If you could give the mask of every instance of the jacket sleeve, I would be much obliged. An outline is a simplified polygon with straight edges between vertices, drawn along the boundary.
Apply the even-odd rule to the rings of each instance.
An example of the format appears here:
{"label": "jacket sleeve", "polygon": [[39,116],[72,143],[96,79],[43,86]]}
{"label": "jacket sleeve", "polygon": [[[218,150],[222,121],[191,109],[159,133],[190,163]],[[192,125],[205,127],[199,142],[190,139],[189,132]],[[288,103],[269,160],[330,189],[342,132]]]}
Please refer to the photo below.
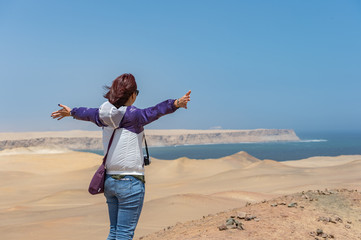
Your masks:
{"label": "jacket sleeve", "polygon": [[155,105],[155,106],[144,109],[138,109],[137,116],[139,123],[143,126],[148,124],[156,120],[165,115],[175,112],[178,108],[174,106],[174,99],[170,99]]}
{"label": "jacket sleeve", "polygon": [[72,115],[74,119],[80,120],[93,122],[95,124],[100,127],[104,127],[108,125],[106,125],[100,120],[99,113],[99,109],[97,108],[92,108],[81,107],[77,108],[73,108],[71,111],[71,117]]}

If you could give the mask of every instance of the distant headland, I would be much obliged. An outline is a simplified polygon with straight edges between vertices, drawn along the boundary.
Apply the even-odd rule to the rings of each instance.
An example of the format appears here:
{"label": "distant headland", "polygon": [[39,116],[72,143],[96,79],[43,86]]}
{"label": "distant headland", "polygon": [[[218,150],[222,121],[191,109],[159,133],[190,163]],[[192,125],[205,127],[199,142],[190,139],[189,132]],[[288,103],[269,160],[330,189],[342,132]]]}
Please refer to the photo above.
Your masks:
{"label": "distant headland", "polygon": [[[299,141],[300,139],[292,129],[265,129],[243,130],[190,130],[180,129],[178,130],[146,130],[147,142],[149,146],[163,146],[186,145],[218,144],[231,143],[254,142],[270,142],[293,141]],[[85,131],[75,130],[73,131],[36,132],[0,133],[0,150],[25,147],[61,148],[84,150],[87,149],[102,149],[101,131]]]}

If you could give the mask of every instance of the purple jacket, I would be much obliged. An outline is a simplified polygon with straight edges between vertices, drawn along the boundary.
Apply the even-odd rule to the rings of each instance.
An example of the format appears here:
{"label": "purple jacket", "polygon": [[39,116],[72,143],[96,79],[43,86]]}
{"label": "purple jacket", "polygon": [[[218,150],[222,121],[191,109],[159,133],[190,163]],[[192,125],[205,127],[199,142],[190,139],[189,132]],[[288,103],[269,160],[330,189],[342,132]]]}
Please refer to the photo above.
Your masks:
{"label": "purple jacket", "polygon": [[178,110],[174,105],[174,100],[167,100],[152,107],[144,109],[140,109],[133,106],[123,107],[117,108],[108,102],[104,102],[99,109],[93,108],[86,108],[82,107],[73,109],[71,113],[74,118],[79,120],[90,121],[103,128],[103,145],[104,149],[108,149],[108,145],[110,137],[115,129],[119,129],[115,132],[113,142],[109,149],[109,151],[106,163],[107,174],[136,175],[144,175],[144,162],[142,145],[144,126],[156,120],[160,117]]}
{"label": "purple jacket", "polygon": [[[128,129],[128,130],[138,134],[144,130],[144,126],[158,119],[162,116],[175,112],[178,108],[174,106],[174,99],[169,99],[154,106],[144,109],[140,109],[132,105],[127,107],[125,112],[122,118],[117,127],[124,128]],[[100,117],[99,112],[99,108],[90,108],[80,107],[78,108],[72,108],[71,114],[76,120],[90,121],[100,127],[106,127],[111,124],[108,124]]]}

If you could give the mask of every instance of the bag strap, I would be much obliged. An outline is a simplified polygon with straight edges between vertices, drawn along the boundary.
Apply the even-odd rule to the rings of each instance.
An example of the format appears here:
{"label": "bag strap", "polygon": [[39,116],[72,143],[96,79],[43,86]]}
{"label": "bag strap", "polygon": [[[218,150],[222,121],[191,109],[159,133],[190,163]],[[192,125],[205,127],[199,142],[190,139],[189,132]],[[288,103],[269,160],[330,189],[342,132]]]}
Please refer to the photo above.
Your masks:
{"label": "bag strap", "polygon": [[106,161],[109,151],[111,145],[114,137],[115,131],[118,129],[114,129],[114,130],[109,141],[109,142],[108,146],[107,151],[103,159],[103,165],[105,166]]}

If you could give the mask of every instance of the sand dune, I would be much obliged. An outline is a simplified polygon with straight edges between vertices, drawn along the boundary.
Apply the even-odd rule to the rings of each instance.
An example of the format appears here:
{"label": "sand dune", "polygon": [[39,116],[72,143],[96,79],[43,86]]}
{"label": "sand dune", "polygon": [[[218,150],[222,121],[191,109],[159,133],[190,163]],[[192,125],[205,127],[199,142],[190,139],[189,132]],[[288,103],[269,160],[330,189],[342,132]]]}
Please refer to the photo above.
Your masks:
{"label": "sand dune", "polygon": [[[196,160],[184,158],[170,161],[153,159],[153,163],[146,169],[146,199],[136,235],[138,237],[184,221],[201,218],[209,214],[244,206],[248,201],[253,203],[271,199],[278,196],[310,189],[335,188],[351,188],[361,190],[360,174],[361,170],[361,156],[317,157],[296,161],[278,162],[270,160],[261,161],[244,152],[218,159]],[[89,153],[73,152],[52,153],[44,151],[30,153],[23,149],[15,154],[0,154],[0,230],[1,238],[9,240],[21,239],[25,237],[29,240],[56,239],[105,239],[108,229],[108,218],[104,195],[92,196],[86,192],[93,173],[102,160],[101,156]]]}
{"label": "sand dune", "polygon": [[44,138],[61,137],[65,138],[84,137],[90,137],[99,138],[103,137],[101,131],[88,131],[76,130],[73,130],[69,131],[60,131],[38,132],[1,132],[0,135],[0,141],[3,140],[20,140],[27,139]]}
{"label": "sand dune", "polygon": [[[31,208],[37,207],[41,207],[39,208],[43,209],[46,207],[52,209],[70,208],[74,207],[85,206],[90,205],[89,201],[87,200],[89,196],[88,195],[83,189],[79,189],[75,190],[66,190],[54,193],[33,201],[29,201],[26,205],[33,207]],[[78,203],[74,203],[74,199],[77,199]]]}
{"label": "sand dune", "polygon": [[147,173],[147,181],[154,183],[159,182],[164,183],[165,180],[171,180],[173,181],[178,179],[183,182],[188,179],[197,179],[202,177],[213,176],[219,173],[224,172],[235,169],[243,168],[255,162],[259,162],[261,161],[251,156],[247,153],[242,151],[233,155],[218,159],[197,160],[185,158],[180,158],[175,161],[168,161],[153,159],[151,165],[146,169]]}
{"label": "sand dune", "polygon": [[275,197],[268,194],[265,194],[253,192],[238,191],[232,190],[234,191],[227,191],[214,193],[209,195],[209,196],[213,196],[226,198],[231,199],[236,199],[249,202],[257,202],[262,201],[271,197]]}
{"label": "sand dune", "polygon": [[289,166],[300,167],[313,167],[311,168],[319,167],[336,166],[344,164],[350,162],[350,161],[359,160],[361,159],[360,155],[341,155],[343,156],[333,157],[313,157],[305,159],[298,161],[291,161],[281,162],[284,164]]}
{"label": "sand dune", "polygon": [[73,152],[66,152],[68,153],[52,154],[24,154],[4,155],[0,155],[1,165],[1,171],[21,171],[31,173],[37,173],[42,175],[46,175],[56,173],[62,173],[84,169],[94,166],[101,162],[101,156],[89,153]]}
{"label": "sand dune", "polygon": [[[224,210],[224,206],[228,206],[230,208],[234,208],[241,205],[243,205],[247,202],[242,200],[223,197],[212,196],[200,194],[192,193],[186,194],[179,194],[168,196],[169,197],[160,198],[146,202],[144,207],[145,211],[142,213],[142,217],[140,224],[144,222],[153,223],[153,229],[160,224],[167,226],[174,224],[177,222],[181,222],[193,219],[192,216],[196,215],[201,217],[209,214],[218,212]],[[156,224],[154,224],[154,219],[157,219]],[[164,211],[166,206],[166,212]]]}
{"label": "sand dune", "polygon": [[65,153],[70,152],[70,150],[65,148],[60,148],[56,146],[54,146],[50,148],[36,147],[30,147],[24,148],[26,147],[21,148],[7,149],[0,151],[0,156],[15,155],[35,154],[54,154]]}

